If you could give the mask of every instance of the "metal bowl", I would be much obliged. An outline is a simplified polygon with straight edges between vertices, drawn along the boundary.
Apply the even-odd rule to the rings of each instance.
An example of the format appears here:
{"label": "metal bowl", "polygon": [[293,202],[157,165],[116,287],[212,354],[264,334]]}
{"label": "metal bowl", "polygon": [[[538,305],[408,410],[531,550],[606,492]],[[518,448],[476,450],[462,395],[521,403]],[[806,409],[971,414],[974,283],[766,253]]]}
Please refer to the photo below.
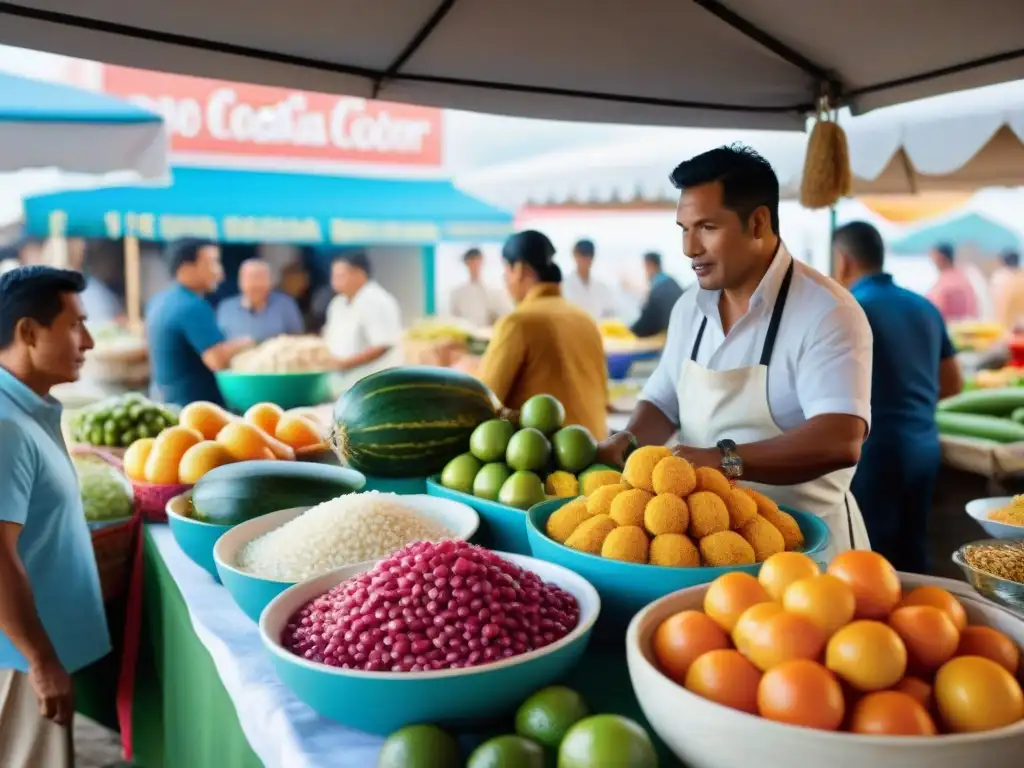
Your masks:
{"label": "metal bowl", "polygon": [[952,555],[953,562],[961,568],[968,583],[982,596],[1019,614],[1024,614],[1024,584],[1002,578],[978,569],[968,563],[965,556],[966,550],[974,546],[987,545],[1002,548],[1020,549],[1021,557],[1024,558],[1024,546],[1019,542],[1009,542],[998,539],[983,539],[963,545]]}

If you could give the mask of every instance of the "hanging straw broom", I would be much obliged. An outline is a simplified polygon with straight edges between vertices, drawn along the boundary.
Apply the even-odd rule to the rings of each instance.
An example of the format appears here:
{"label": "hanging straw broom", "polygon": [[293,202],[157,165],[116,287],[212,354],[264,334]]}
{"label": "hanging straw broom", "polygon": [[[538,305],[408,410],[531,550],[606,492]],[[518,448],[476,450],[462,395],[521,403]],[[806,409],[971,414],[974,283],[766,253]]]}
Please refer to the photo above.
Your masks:
{"label": "hanging straw broom", "polygon": [[812,209],[828,208],[836,204],[840,198],[850,195],[852,190],[852,172],[850,166],[849,150],[845,132],[835,119],[835,114],[829,110],[827,101],[823,99],[809,138],[800,191],[800,202],[804,207]]}

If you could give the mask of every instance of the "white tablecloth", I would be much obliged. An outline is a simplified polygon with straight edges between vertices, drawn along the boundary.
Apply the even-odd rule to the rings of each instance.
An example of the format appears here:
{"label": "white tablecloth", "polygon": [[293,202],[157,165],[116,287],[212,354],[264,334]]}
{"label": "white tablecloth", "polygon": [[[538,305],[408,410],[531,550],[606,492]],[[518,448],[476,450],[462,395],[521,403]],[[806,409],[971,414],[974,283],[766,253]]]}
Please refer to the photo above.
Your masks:
{"label": "white tablecloth", "polygon": [[320,716],[288,690],[279,680],[261,643],[257,626],[236,606],[228,592],[183,554],[166,525],[150,525],[149,531],[188,608],[196,635],[210,654],[223,684],[235,706],[242,729],[252,749],[267,768],[319,768],[329,765],[335,768],[374,768],[383,739],[352,730]]}

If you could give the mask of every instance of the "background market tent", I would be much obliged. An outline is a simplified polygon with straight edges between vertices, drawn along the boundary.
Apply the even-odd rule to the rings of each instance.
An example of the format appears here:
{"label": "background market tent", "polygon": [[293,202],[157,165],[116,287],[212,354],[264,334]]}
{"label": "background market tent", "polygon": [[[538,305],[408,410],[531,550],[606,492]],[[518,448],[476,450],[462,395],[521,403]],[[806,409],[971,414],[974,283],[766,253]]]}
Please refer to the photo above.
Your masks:
{"label": "background market tent", "polygon": [[1017,0],[971,0],[915,1],[849,0],[633,0],[521,0],[515,3],[406,0],[397,14],[390,3],[249,0],[245,4],[185,0],[164,4],[109,0],[70,5],[59,0],[24,0],[0,4],[0,39],[5,43],[136,67],[439,106],[529,116],[617,122],[748,128],[803,128],[805,117],[826,93],[858,112],[930,95],[1024,78],[1024,4]]}
{"label": "background market tent", "polygon": [[66,86],[0,72],[0,172],[11,172],[37,168],[58,168],[62,171],[81,174],[104,174],[112,172],[133,172],[141,179],[158,179],[166,177],[168,142],[162,117],[155,113],[108,96]]}
{"label": "background market tent", "polygon": [[1009,228],[981,214],[972,212],[952,218],[946,221],[919,228],[903,237],[887,244],[887,252],[891,254],[911,256],[925,254],[938,243],[948,243],[956,248],[969,247],[984,255],[996,255],[1003,251],[1012,249],[1019,250],[1021,245],[1020,235]]}

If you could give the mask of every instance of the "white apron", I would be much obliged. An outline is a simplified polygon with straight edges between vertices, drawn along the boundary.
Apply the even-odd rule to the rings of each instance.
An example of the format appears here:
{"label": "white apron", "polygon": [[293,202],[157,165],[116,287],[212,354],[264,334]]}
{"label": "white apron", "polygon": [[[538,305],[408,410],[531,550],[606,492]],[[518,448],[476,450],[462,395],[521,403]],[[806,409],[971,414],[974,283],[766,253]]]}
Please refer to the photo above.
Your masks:
{"label": "white apron", "polygon": [[[677,386],[679,406],[679,443],[700,448],[714,448],[722,439],[730,439],[739,445],[771,439],[784,434],[771,417],[768,395],[768,369],[792,277],[793,267],[791,262],[782,283],[772,313],[759,364],[725,371],[711,371],[695,362],[708,318],[702,320],[689,359],[684,361]],[[866,527],[853,495],[849,491],[855,467],[834,472],[812,481],[791,486],[769,486],[753,483],[743,483],[764,493],[781,505],[815,514],[828,524],[832,540],[832,555],[851,549],[870,549]]]}

